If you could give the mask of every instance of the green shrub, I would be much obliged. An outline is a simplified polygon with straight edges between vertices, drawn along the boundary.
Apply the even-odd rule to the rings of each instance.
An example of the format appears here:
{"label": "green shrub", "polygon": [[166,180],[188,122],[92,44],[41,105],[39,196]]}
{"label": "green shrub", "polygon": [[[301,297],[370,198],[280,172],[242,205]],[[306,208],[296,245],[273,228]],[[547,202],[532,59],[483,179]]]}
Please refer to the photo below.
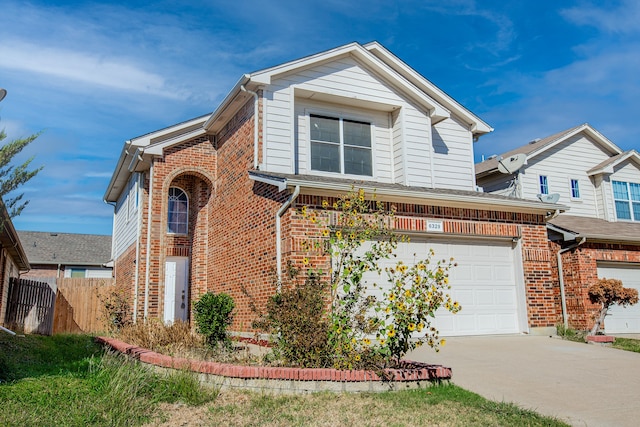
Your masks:
{"label": "green shrub", "polygon": [[194,318],[197,332],[203,335],[207,343],[212,346],[216,346],[221,343],[226,346],[230,346],[230,341],[227,331],[227,327],[232,323],[232,312],[235,307],[232,297],[223,293],[217,294],[209,292],[201,297],[194,305]]}
{"label": "green shrub", "polygon": [[328,286],[316,272],[309,271],[302,283],[298,283],[298,270],[289,264],[287,272],[287,281],[282,285],[283,290],[271,297],[267,303],[265,316],[253,325],[257,329],[265,330],[271,333],[275,345],[274,354],[289,366],[312,367],[321,367],[330,365],[328,341],[327,300]]}

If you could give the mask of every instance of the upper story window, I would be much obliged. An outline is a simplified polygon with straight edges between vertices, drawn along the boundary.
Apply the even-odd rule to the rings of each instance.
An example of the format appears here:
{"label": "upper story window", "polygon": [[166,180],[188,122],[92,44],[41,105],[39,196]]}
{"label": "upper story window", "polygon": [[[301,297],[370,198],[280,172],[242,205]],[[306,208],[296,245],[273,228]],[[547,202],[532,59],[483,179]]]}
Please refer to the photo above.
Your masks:
{"label": "upper story window", "polygon": [[539,177],[539,185],[540,193],[543,194],[549,194],[549,190],[547,176],[541,175]]}
{"label": "upper story window", "polygon": [[640,184],[617,181],[612,181],[615,205],[616,212],[616,216],[618,219],[640,221]]}
{"label": "upper story window", "polygon": [[571,198],[577,199],[581,197],[580,196],[579,181],[576,179],[572,179],[570,180],[571,192]]}
{"label": "upper story window", "polygon": [[310,115],[310,144],[311,170],[348,174],[372,176],[372,153],[371,124],[366,122],[316,115]]}
{"label": "upper story window", "polygon": [[172,187],[169,189],[168,202],[168,212],[167,233],[184,234],[188,234],[188,198],[186,194],[182,189],[176,187]]}

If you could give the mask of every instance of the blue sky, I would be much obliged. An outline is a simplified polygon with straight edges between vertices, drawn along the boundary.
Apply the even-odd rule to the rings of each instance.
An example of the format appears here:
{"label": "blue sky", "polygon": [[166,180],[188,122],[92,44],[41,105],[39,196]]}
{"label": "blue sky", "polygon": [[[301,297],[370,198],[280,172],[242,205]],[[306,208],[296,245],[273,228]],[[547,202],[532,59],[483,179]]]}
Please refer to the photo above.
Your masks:
{"label": "blue sky", "polygon": [[0,18],[0,84],[9,94],[0,104],[0,125],[11,139],[45,131],[17,160],[35,155],[34,164],[46,166],[40,174],[21,189],[32,202],[14,222],[18,230],[111,234],[113,208],[101,201],[125,140],[213,111],[242,74],[355,41],[362,43],[376,40],[496,129],[475,144],[476,159],[504,151],[531,140],[588,122],[623,149],[638,148],[635,129],[640,111],[640,2],[629,0],[603,2],[538,0],[517,2],[456,0],[452,1],[337,1],[167,1],[145,2],[25,1],[3,0]]}

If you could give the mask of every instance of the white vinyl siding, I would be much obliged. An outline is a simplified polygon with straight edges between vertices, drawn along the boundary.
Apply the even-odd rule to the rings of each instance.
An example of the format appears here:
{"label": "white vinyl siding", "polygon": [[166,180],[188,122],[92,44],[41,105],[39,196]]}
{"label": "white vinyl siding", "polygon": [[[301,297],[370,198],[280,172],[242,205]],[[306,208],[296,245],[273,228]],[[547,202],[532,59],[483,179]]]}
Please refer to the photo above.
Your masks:
{"label": "white vinyl siding", "polygon": [[112,269],[108,268],[92,267],[70,267],[65,267],[64,276],[66,278],[78,277],[81,278],[112,278]]}
{"label": "white vinyl siding", "polygon": [[125,188],[122,192],[116,204],[114,211],[114,220],[112,247],[113,258],[116,259],[129,247],[134,244],[137,235],[138,219],[139,191],[137,187],[137,174],[132,174]]}
{"label": "white vinyl siding", "polygon": [[[529,160],[525,170],[521,174],[521,182],[524,199],[537,200],[537,194],[541,194],[539,176],[546,176],[549,194],[560,193],[559,203],[570,207],[569,214],[579,216],[598,217],[598,206],[601,202],[596,202],[596,191],[593,179],[586,174],[588,170],[608,159],[611,154],[604,151],[590,139],[582,135],[576,135]],[[570,179],[575,179],[579,181],[580,189],[580,199],[572,198]]]}
{"label": "white vinyl siding", "polygon": [[473,165],[473,158],[472,135],[467,126],[454,116],[435,125],[432,130],[433,144],[433,165],[434,187],[441,188],[468,190],[475,190],[475,173]]}

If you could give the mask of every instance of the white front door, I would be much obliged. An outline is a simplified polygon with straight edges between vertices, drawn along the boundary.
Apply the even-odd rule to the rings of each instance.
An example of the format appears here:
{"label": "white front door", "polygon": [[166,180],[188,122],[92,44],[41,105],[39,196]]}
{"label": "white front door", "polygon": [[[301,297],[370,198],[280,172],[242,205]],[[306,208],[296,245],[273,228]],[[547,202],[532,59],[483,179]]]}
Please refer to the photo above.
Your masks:
{"label": "white front door", "polygon": [[177,320],[187,321],[188,316],[188,257],[167,257],[165,264],[165,284],[164,307],[164,323],[170,324]]}

